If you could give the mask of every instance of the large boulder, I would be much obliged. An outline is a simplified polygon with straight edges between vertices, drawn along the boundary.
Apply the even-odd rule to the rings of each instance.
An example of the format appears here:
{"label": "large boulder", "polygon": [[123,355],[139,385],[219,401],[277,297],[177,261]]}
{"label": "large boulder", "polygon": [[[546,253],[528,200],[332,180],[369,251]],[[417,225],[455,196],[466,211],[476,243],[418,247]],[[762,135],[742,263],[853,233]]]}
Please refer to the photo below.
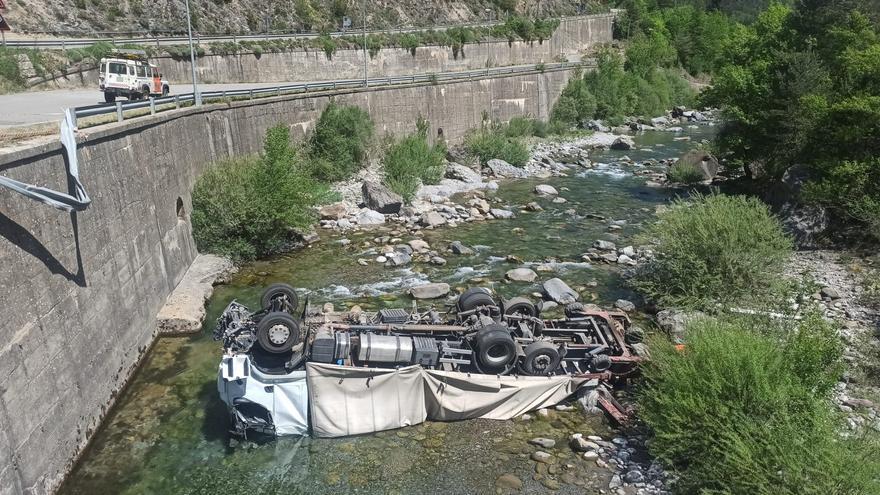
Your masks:
{"label": "large boulder", "polygon": [[545,196],[554,196],[558,195],[558,191],[552,186],[545,184],[539,184],[534,189],[534,193]]}
{"label": "large boulder", "polygon": [[515,217],[515,214],[510,210],[495,208],[491,208],[490,212],[492,216],[498,219],[510,219]]}
{"label": "large boulder", "polygon": [[622,135],[618,136],[610,146],[611,150],[621,150],[625,151],[635,149],[635,144],[634,139],[628,136]]}
{"label": "large boulder", "polygon": [[480,174],[470,168],[460,164],[452,162],[447,165],[445,176],[450,179],[459,180],[466,183],[474,184],[482,182],[482,178]]}
{"label": "large boulder", "polygon": [[696,149],[692,149],[686,153],[679,159],[677,163],[692,167],[701,172],[705,181],[715,179],[720,169],[719,161],[710,153],[704,150]]}
{"label": "large boulder", "polygon": [[324,206],[319,209],[319,214],[322,220],[339,220],[346,216],[347,212],[347,208],[345,202],[339,202]]}
{"label": "large boulder", "polygon": [[519,282],[534,282],[538,277],[537,273],[529,268],[518,268],[507,271],[505,277],[509,280]]}
{"label": "large boulder", "polygon": [[656,323],[660,329],[667,333],[674,343],[683,343],[685,340],[687,325],[696,318],[706,316],[701,312],[688,313],[675,309],[669,309],[658,312],[655,316]]}
{"label": "large boulder", "polygon": [[447,222],[446,218],[439,213],[435,211],[429,211],[422,217],[421,222],[424,226],[429,227],[434,227],[442,225]]}
{"label": "large boulder", "polygon": [[362,192],[365,205],[371,209],[386,214],[391,214],[398,213],[402,207],[403,201],[402,197],[380,184],[369,181],[364,181],[362,185]]}
{"label": "large boulder", "polygon": [[543,290],[548,299],[563,305],[575,302],[580,298],[579,294],[569,287],[565,282],[558,278],[553,278],[543,283]]}
{"label": "large boulder", "polygon": [[486,165],[495,177],[506,178],[524,178],[529,176],[529,173],[525,169],[514,166],[504,160],[496,159],[490,159]]}
{"label": "large boulder", "polygon": [[450,285],[446,283],[428,283],[423,285],[412,287],[410,290],[410,294],[416,299],[433,299],[445,296],[450,292]]}

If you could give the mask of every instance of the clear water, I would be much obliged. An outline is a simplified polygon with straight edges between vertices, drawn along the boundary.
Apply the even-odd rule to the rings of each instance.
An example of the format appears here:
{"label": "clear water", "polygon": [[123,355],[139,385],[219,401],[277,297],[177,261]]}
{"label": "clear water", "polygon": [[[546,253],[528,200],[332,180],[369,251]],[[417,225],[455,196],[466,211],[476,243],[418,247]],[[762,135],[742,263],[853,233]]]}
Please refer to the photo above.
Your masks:
{"label": "clear water", "polygon": [[[474,256],[443,255],[449,262],[443,267],[415,264],[405,269],[387,269],[375,263],[361,267],[356,258],[376,258],[363,243],[398,230],[404,242],[413,238],[395,227],[351,235],[348,247],[337,242],[343,236],[329,233],[321,242],[299,252],[247,265],[229,284],[218,287],[208,305],[207,325],[201,335],[158,340],[61,490],[62,494],[155,494],[432,493],[494,493],[496,478],[511,473],[523,481],[526,493],[560,488],[560,493],[581,493],[607,487],[608,473],[577,457],[566,445],[569,433],[610,434],[602,418],[586,418],[579,412],[553,412],[549,418],[505,422],[477,420],[454,423],[429,423],[401,430],[343,439],[286,438],[258,445],[251,443],[230,446],[225,408],[217,396],[215,380],[220,348],[209,336],[213,320],[232,298],[254,307],[262,287],[280,280],[308,290],[315,305],[330,301],[339,307],[357,304],[370,308],[410,302],[401,292],[417,280],[446,281],[458,289],[472,285],[490,286],[507,297],[537,291],[538,284],[504,283],[504,272],[518,266],[504,259],[511,254],[527,262],[558,261],[556,274],[541,273],[540,281],[557,275],[591,299],[603,304],[628,295],[615,268],[602,265],[584,266],[579,257],[597,239],[613,240],[620,246],[628,245],[657,206],[669,200],[673,192],[644,186],[645,179],[630,174],[639,167],[609,165],[593,172],[557,178],[504,182],[493,203],[517,211],[517,219],[472,223],[424,232],[424,239],[441,252],[454,239],[477,248]],[[625,154],[637,162],[653,158],[675,157],[711,134],[711,127],[687,131],[693,141],[674,141],[672,133],[652,132],[636,137],[640,151],[593,153],[592,161],[612,164]],[[536,448],[526,442],[537,435],[557,439],[555,467],[537,466],[528,457]],[[557,205],[532,193],[535,184],[552,184],[569,202]],[[534,213],[520,211],[521,205],[537,200],[546,210]],[[627,220],[622,230],[612,234],[607,229],[610,220]],[[589,213],[605,216],[605,222],[584,217]]]}

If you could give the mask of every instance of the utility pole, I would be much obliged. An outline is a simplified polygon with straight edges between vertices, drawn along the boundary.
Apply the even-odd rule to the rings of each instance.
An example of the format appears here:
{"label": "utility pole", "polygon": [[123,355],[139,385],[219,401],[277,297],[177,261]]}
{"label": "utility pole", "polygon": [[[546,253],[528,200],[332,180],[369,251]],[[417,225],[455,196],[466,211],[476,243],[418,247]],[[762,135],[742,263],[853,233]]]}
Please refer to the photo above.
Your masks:
{"label": "utility pole", "polygon": [[366,5],[366,0],[362,0],[363,18],[363,44],[364,66],[364,87],[368,87],[368,62],[367,43],[366,24],[367,16]]}
{"label": "utility pole", "polygon": [[190,50],[192,83],[193,87],[194,101],[195,106],[201,106],[202,104],[201,94],[198,88],[197,81],[195,59],[195,55],[192,34],[192,27],[189,0],[185,0],[188,31],[188,38]]}

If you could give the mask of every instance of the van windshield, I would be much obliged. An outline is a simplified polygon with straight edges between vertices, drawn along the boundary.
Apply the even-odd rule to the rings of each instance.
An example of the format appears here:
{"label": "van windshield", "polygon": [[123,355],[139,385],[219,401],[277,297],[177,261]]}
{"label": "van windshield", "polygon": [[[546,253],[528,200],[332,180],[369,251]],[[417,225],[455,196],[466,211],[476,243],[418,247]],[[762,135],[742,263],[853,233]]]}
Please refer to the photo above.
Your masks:
{"label": "van windshield", "polygon": [[127,68],[125,63],[109,62],[108,65],[107,72],[111,74],[116,74],[123,75],[127,74]]}

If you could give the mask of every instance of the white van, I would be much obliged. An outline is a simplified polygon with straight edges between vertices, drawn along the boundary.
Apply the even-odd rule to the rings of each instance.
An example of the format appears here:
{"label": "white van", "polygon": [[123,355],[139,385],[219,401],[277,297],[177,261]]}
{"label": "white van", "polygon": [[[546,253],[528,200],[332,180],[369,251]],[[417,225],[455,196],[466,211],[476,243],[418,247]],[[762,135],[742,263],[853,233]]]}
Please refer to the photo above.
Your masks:
{"label": "white van", "polygon": [[101,59],[99,82],[99,88],[104,94],[104,98],[107,103],[113,103],[118,96],[124,96],[130,100],[134,100],[156,96],[167,96],[170,92],[170,86],[167,80],[163,79],[156,66],[148,62],[144,51],[131,50],[129,51],[118,51],[113,57]]}

